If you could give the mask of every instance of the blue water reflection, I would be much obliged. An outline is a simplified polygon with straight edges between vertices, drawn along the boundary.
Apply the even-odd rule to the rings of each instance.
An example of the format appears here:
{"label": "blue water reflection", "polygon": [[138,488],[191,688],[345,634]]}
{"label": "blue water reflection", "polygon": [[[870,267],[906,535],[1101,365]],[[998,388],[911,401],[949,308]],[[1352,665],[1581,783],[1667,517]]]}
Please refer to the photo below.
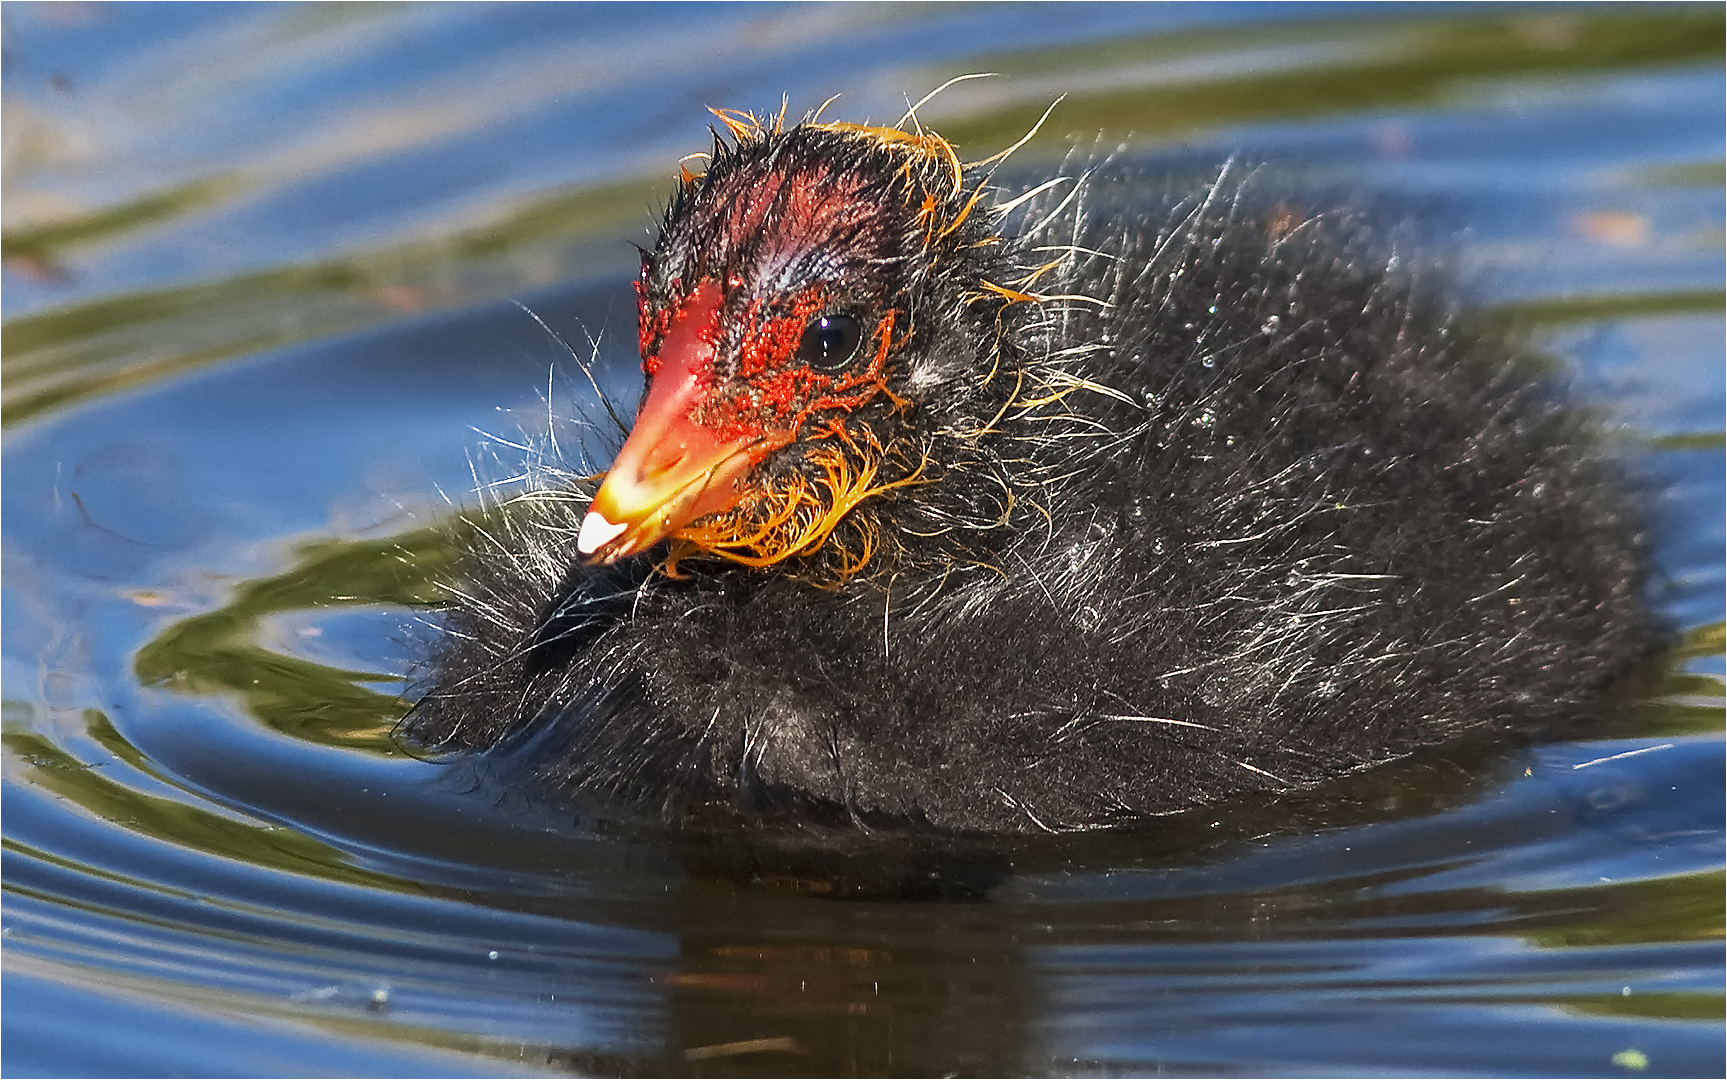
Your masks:
{"label": "blue water reflection", "polygon": [[[1723,98],[1721,9],[1326,5],[92,5],[7,5],[4,409],[5,1067],[11,1075],[1085,1073],[1719,1075],[1722,1060]],[[1022,845],[982,903],[839,901],[734,878],[656,844],[584,831],[566,813],[475,769],[413,760],[388,735],[432,632],[422,609],[451,554],[437,527],[483,483],[520,472],[524,443],[555,429],[574,463],[608,451],[575,420],[595,395],[564,346],[594,360],[599,390],[628,403],[636,391],[631,269],[681,156],[703,148],[708,106],[811,109],[837,91],[836,116],[891,120],[932,86],[976,70],[1003,74],[951,88],[921,114],[977,158],[1013,142],[1056,96],[1070,94],[1016,165],[1048,173],[1076,144],[1161,161],[1269,160],[1302,189],[1381,208],[1452,259],[1466,292],[1523,319],[1616,419],[1631,464],[1653,478],[1659,605],[1683,640],[1659,685],[1590,739],[1523,748],[1462,746],[1306,797],[1110,836]]]}

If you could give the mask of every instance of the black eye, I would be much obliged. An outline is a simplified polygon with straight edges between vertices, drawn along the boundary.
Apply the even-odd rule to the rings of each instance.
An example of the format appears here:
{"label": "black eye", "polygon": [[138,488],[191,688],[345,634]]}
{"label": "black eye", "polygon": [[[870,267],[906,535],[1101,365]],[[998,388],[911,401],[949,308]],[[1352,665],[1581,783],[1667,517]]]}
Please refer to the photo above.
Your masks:
{"label": "black eye", "polygon": [[857,319],[847,314],[831,313],[817,316],[809,322],[801,338],[797,353],[798,359],[813,369],[820,371],[837,371],[852,360],[863,337],[862,327]]}

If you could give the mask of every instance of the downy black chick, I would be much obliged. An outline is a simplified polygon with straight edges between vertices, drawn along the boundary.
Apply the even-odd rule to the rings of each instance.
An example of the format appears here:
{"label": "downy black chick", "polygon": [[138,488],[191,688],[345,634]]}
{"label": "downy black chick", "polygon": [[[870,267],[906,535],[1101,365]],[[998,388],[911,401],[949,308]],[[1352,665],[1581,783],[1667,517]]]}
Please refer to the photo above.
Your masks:
{"label": "downy black chick", "polygon": [[1157,196],[1106,169],[1010,200],[933,133],[826,123],[780,124],[727,113],[705,173],[685,175],[638,281],[645,397],[605,483],[527,494],[478,528],[426,695],[404,725],[408,736],[431,748],[483,750],[508,741],[545,781],[624,812],[789,814],[989,833],[1094,828],[1255,792],[1279,792],[1388,761],[1471,730],[1534,730],[1581,710],[1651,647],[1640,518],[1590,420],[1544,384],[1531,357],[1473,322],[1366,225],[1346,214],[1302,217],[1227,170],[1201,190]]}

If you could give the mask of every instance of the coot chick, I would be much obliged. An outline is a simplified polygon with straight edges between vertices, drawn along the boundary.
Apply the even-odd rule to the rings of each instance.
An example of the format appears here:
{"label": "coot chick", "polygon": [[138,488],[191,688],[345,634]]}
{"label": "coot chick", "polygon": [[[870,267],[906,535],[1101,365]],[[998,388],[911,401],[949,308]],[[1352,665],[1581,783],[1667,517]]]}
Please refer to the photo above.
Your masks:
{"label": "coot chick", "polygon": [[794,127],[727,112],[704,173],[685,173],[637,284],[645,391],[634,424],[605,481],[528,493],[475,526],[464,581],[454,590],[430,691],[405,722],[409,737],[440,750],[508,748],[540,778],[588,801],[676,821],[717,812],[989,833],[1098,828],[1257,792],[1280,792],[1383,763],[1472,730],[1534,731],[1577,713],[1650,648],[1639,519],[1589,419],[1543,382],[1533,357],[1472,322],[1364,223],[1346,214],[1303,217],[1227,169],[1194,193],[1146,199],[1141,183],[1107,169],[1010,198],[930,132],[807,121]]}

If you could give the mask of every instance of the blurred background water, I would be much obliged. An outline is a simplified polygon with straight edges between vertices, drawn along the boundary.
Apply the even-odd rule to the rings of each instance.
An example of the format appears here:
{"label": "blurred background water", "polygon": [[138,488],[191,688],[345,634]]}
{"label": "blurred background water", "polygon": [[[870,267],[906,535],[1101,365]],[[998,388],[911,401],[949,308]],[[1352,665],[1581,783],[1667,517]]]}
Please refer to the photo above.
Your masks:
{"label": "blurred background water", "polygon": [[[1702,6],[990,5],[8,4],[4,10],[4,494],[4,1067],[9,1075],[1003,1074],[1720,1075],[1723,1069],[1723,9]],[[1629,457],[1654,480],[1660,603],[1679,638],[1657,686],[1599,738],[1524,748],[1458,748],[1305,796],[1199,814],[1126,834],[1015,845],[1009,870],[978,903],[839,901],[711,873],[653,845],[585,833],[556,811],[403,753],[390,738],[429,633],[416,613],[451,569],[443,524],[484,475],[510,475],[518,442],[594,394],[520,302],[598,362],[600,385],[627,402],[634,394],[632,271],[682,156],[706,145],[707,105],[802,112],[839,93],[829,116],[890,122],[933,86],[971,71],[1000,73],[948,89],[919,114],[973,159],[1009,146],[1062,97],[1018,167],[1050,171],[1077,145],[1157,160],[1262,160],[1302,183],[1399,209],[1447,252],[1481,301],[1537,330],[1582,392],[1611,404]]]}

